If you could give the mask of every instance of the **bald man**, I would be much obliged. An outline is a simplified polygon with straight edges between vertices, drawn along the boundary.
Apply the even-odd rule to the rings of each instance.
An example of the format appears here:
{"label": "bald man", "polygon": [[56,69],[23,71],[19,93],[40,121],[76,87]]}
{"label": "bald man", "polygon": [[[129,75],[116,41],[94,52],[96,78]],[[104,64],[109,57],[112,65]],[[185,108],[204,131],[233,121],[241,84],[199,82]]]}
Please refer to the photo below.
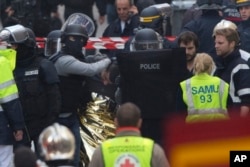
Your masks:
{"label": "bald man", "polygon": [[103,142],[95,151],[90,162],[89,167],[105,167],[126,165],[130,165],[148,167],[168,167],[170,166],[163,149],[151,139],[142,137],[139,130],[142,124],[141,113],[140,109],[134,104],[128,102],[121,105],[116,114],[115,120],[115,124],[117,128],[117,132],[116,137]]}

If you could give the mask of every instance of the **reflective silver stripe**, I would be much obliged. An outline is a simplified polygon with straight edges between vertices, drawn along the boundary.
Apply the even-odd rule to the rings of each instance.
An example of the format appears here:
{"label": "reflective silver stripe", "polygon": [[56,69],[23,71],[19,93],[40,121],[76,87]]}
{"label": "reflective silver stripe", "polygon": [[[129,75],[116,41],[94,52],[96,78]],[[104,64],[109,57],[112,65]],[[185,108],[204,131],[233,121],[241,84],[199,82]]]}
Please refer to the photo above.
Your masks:
{"label": "reflective silver stripe", "polygon": [[[215,109],[195,109],[193,100],[192,96],[191,87],[191,79],[188,79],[186,82],[186,86],[188,106],[188,115],[197,114],[206,114],[217,113],[221,113],[226,114],[227,112],[227,110],[222,109],[222,100],[219,101],[219,107],[221,108]],[[225,86],[225,82],[222,80],[220,80],[220,85],[219,94],[220,98],[218,99],[222,99],[224,91]]]}
{"label": "reflective silver stripe", "polygon": [[225,82],[222,80],[220,80],[220,86],[219,93],[220,99],[219,97],[220,101],[219,99],[220,107],[221,109],[222,107],[222,100],[225,87]]}
{"label": "reflective silver stripe", "polygon": [[13,79],[11,80],[10,80],[6,82],[0,84],[0,89],[3,89],[14,84],[15,84],[15,80]]}
{"label": "reflective silver stripe", "polygon": [[188,111],[188,115],[201,114],[215,114],[216,113],[227,114],[227,110],[219,109],[204,109],[200,110],[196,109],[197,110],[190,110]]}
{"label": "reflective silver stripe", "polygon": [[3,112],[3,109],[1,105],[0,106],[0,112]]}
{"label": "reflective silver stripe", "polygon": [[250,94],[250,88],[243,88],[245,89],[241,89],[237,92],[240,96],[243,95]]}
{"label": "reflective silver stripe", "polygon": [[18,98],[18,93],[17,92],[15,93],[10,95],[3,98],[0,98],[0,103],[6,103],[13,100]]}
{"label": "reflective silver stripe", "polygon": [[242,59],[245,59],[243,60],[248,61],[249,57],[250,59],[250,54],[247,52],[241,49],[239,51]]}
{"label": "reflective silver stripe", "polygon": [[235,86],[233,80],[233,78],[236,72],[237,73],[239,70],[244,69],[249,69],[249,66],[245,64],[238,64],[232,71],[230,81],[230,92],[229,90],[230,98],[231,96],[233,102],[236,103],[240,103],[241,101],[241,99],[237,96],[235,96]]}
{"label": "reflective silver stripe", "polygon": [[191,79],[188,79],[186,82],[186,90],[187,100],[188,106],[188,110],[191,109],[189,110],[194,110],[195,108],[194,109],[194,104],[192,96],[191,87]]}

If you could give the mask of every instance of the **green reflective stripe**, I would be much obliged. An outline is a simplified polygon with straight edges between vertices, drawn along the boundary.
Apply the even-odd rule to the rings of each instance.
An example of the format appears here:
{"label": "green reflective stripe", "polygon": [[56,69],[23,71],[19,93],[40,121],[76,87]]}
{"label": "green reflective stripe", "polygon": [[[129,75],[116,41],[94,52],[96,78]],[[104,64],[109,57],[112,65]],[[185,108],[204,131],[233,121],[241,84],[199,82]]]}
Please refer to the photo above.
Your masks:
{"label": "green reflective stripe", "polygon": [[194,110],[195,109],[193,100],[192,96],[191,87],[191,79],[188,79],[186,82],[186,90],[187,94],[186,92],[187,98],[187,100],[188,106],[190,110]]}
{"label": "green reflective stripe", "polygon": [[18,93],[17,92],[13,94],[11,94],[11,95],[0,98],[0,103],[6,103],[13,100],[18,98]]}
{"label": "green reflective stripe", "polygon": [[188,111],[188,115],[201,114],[215,114],[216,113],[227,114],[227,110],[226,110],[219,108],[217,109],[201,109],[203,110],[198,109],[190,110]]}
{"label": "green reflective stripe", "polygon": [[13,78],[12,80],[10,80],[6,82],[0,84],[0,89],[3,89],[12,85],[16,83],[15,82]]}

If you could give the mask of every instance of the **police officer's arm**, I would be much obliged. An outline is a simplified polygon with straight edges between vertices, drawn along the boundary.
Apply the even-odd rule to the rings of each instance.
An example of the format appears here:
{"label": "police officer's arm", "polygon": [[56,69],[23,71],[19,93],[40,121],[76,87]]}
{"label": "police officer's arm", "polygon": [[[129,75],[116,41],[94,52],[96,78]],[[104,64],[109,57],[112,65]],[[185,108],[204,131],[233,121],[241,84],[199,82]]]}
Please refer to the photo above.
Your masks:
{"label": "police officer's arm", "polygon": [[58,75],[59,74],[64,75],[69,75],[73,74],[76,75],[93,76],[100,73],[105,69],[106,69],[111,62],[112,61],[108,58],[106,58],[97,62],[93,63],[88,63],[82,62],[78,60],[71,56],[64,56],[57,60],[58,61],[54,64],[57,68]]}
{"label": "police officer's arm", "polygon": [[51,118],[50,123],[53,123],[57,117],[60,112],[61,108],[61,94],[59,88],[59,78],[57,74],[57,72],[54,66],[54,64],[46,59],[44,59],[41,63],[40,69],[41,73],[41,79],[43,82],[44,83],[47,94],[47,99],[49,103],[48,105],[49,107],[49,111],[47,111],[51,114]]}

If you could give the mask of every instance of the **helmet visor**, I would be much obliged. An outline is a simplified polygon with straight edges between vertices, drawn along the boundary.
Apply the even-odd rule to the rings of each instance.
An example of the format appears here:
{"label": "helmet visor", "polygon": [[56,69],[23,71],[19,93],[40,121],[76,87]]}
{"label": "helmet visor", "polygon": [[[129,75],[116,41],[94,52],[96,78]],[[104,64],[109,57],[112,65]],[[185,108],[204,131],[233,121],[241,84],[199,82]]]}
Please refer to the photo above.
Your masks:
{"label": "helmet visor", "polygon": [[3,41],[7,41],[9,43],[21,43],[28,39],[28,33],[25,28],[26,27],[24,27],[20,25],[14,25],[16,26],[12,26],[4,28],[0,33],[0,40]]}
{"label": "helmet visor", "polygon": [[149,50],[162,49],[162,42],[160,41],[150,41],[136,42],[136,41],[133,43],[135,50]]}
{"label": "helmet visor", "polygon": [[95,25],[92,19],[86,15],[81,13],[75,13],[71,15],[70,15],[63,25],[61,29],[63,32],[66,29],[67,25],[74,24],[78,24],[83,26],[83,28],[84,26],[88,34],[88,36],[94,35],[93,34],[95,30]]}
{"label": "helmet visor", "polygon": [[59,38],[54,38],[50,39],[47,39],[45,46],[45,56],[48,57],[52,56],[53,55],[61,50],[61,39]]}

